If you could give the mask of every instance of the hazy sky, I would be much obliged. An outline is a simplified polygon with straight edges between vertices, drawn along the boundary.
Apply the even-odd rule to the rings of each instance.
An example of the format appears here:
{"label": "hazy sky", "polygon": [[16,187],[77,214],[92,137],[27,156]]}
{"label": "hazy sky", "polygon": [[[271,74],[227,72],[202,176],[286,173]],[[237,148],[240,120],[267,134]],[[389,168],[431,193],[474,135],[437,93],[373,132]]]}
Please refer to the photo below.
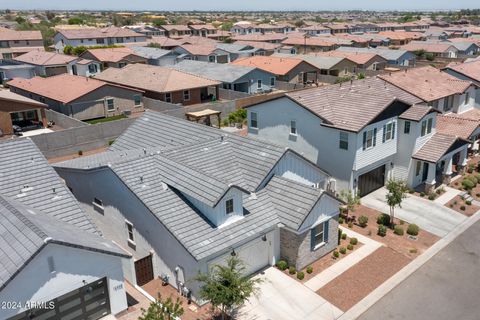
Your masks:
{"label": "hazy sky", "polygon": [[395,1],[387,0],[339,0],[335,1],[329,0],[203,0],[182,0],[178,1],[166,0],[48,0],[16,0],[12,1],[0,0],[0,8],[5,9],[72,9],[77,10],[86,9],[95,10],[99,9],[108,10],[345,10],[349,9],[382,10],[436,10],[445,9],[480,8],[480,1],[476,0],[399,0]]}

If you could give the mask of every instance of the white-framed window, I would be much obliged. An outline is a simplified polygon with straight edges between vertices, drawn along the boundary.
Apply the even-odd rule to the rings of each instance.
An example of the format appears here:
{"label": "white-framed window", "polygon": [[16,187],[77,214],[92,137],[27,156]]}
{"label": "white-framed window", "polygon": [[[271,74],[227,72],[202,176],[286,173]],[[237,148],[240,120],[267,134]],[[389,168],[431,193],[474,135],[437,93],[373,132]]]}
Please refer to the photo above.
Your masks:
{"label": "white-framed window", "polygon": [[328,242],[328,228],[329,222],[328,220],[315,226],[311,229],[311,247],[312,251],[322,246],[323,244]]}
{"label": "white-framed window", "polygon": [[348,133],[346,132],[340,132],[339,135],[339,148],[344,150],[348,150]]}
{"label": "white-framed window", "polygon": [[297,134],[296,120],[291,120],[290,123],[290,134],[295,135]]}
{"label": "white-framed window", "polygon": [[88,67],[89,73],[97,73],[98,71],[98,66],[95,64],[90,64]]}
{"label": "white-framed window", "polygon": [[417,161],[416,164],[415,172],[415,176],[419,176],[421,171],[421,166],[422,162],[421,161]]}
{"label": "white-framed window", "polygon": [[134,235],[134,228],[132,223],[126,220],[125,223],[127,231],[127,233],[128,241],[133,243],[135,242]]}
{"label": "white-framed window", "polygon": [[449,111],[453,108],[454,96],[453,95],[446,97],[444,100],[444,111]]}
{"label": "white-framed window", "polygon": [[394,123],[393,121],[384,125],[383,126],[383,135],[382,139],[383,143],[394,139],[395,137],[395,121]]}
{"label": "white-framed window", "polygon": [[409,121],[405,121],[404,124],[404,134],[409,134],[410,132],[411,122]]}
{"label": "white-framed window", "polygon": [[251,112],[250,115],[250,127],[254,128],[258,128],[258,120],[257,113],[255,112]]}
{"label": "white-framed window", "polygon": [[189,101],[190,99],[190,91],[188,90],[184,90],[183,93],[183,100],[185,101]]}
{"label": "white-framed window", "polygon": [[433,119],[431,118],[427,119],[422,121],[421,130],[421,136],[424,136],[431,133],[432,131]]}
{"label": "white-framed window", "polygon": [[135,107],[140,107],[142,104],[142,96],[140,95],[135,95],[133,96],[134,100],[134,103]]}
{"label": "white-framed window", "polygon": [[93,202],[94,204],[103,208],[103,201],[97,198],[94,198]]}
{"label": "white-framed window", "polygon": [[363,150],[369,149],[375,147],[376,143],[376,137],[377,129],[375,128],[367,131],[365,131],[363,133]]}
{"label": "white-framed window", "polygon": [[165,101],[169,103],[173,102],[172,101],[172,97],[171,93],[165,93]]}
{"label": "white-framed window", "polygon": [[104,213],[104,208],[103,201],[97,198],[94,198],[93,201],[93,207],[94,211],[95,211],[103,215]]}
{"label": "white-framed window", "polygon": [[258,79],[260,80],[257,80],[257,89],[261,89],[262,87],[262,80]]}
{"label": "white-framed window", "polygon": [[226,201],[226,214],[230,214],[234,212],[234,203],[233,199],[229,199],[227,200]]}
{"label": "white-framed window", "polygon": [[107,98],[106,101],[107,111],[115,111],[115,107],[114,100],[113,98]]}
{"label": "white-framed window", "polygon": [[270,86],[273,87],[275,86],[275,77],[271,77],[270,80]]}

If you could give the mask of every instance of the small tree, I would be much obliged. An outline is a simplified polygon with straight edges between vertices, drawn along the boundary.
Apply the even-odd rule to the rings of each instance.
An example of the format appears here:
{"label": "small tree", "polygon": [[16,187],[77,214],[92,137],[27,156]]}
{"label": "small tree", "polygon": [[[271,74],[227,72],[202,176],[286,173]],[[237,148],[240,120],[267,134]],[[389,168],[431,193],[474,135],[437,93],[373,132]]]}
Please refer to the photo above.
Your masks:
{"label": "small tree", "polygon": [[387,182],[386,186],[388,193],[386,196],[387,203],[390,208],[390,226],[393,227],[394,223],[394,219],[395,207],[400,207],[401,209],[401,204],[404,198],[406,198],[406,194],[408,190],[405,181],[401,180],[391,179]]}
{"label": "small tree", "polygon": [[138,320],[173,320],[183,315],[184,311],[182,307],[182,303],[178,297],[175,302],[174,302],[171,296],[166,299],[163,302],[160,294],[158,294],[158,299],[154,302],[151,303],[147,310],[142,308],[142,315]]}
{"label": "small tree", "polygon": [[360,196],[352,193],[351,190],[341,190],[340,194],[340,198],[345,202],[346,212],[346,218],[348,221],[348,217],[349,211],[355,211],[355,206],[360,204],[361,203]]}
{"label": "small tree", "polygon": [[205,274],[199,273],[199,275],[194,279],[202,284],[200,290],[199,295],[202,299],[209,300],[213,308],[221,310],[222,319],[231,314],[232,311],[244,303],[253,295],[257,294],[258,290],[258,285],[262,280],[257,278],[253,279],[244,275],[245,267],[244,262],[235,256],[231,256],[227,261],[227,265],[215,265]]}

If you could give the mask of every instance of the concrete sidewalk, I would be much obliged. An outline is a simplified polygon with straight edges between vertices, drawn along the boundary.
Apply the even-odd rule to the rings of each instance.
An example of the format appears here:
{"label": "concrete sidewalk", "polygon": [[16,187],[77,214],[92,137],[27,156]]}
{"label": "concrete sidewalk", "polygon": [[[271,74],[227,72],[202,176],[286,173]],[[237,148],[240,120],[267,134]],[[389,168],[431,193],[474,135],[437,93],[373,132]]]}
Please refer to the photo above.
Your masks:
{"label": "concrete sidewalk", "polygon": [[363,246],[354,251],[311,279],[303,284],[315,292],[337,277],[357,263],[359,262],[383,245],[382,243],[378,242],[346,228],[339,226],[343,233],[346,233],[349,238],[356,237],[359,242],[363,243]]}
{"label": "concrete sidewalk", "polygon": [[461,191],[457,189],[446,186],[444,188],[446,192],[434,200],[435,203],[440,203],[438,204],[444,205],[447,203],[456,196],[461,193]]}
{"label": "concrete sidewalk", "polygon": [[[397,207],[395,210],[395,217],[403,220],[409,223],[415,223],[422,229],[441,237],[445,236],[461,223],[467,219],[467,217],[451,209],[446,207],[442,204],[412,195],[409,195],[403,200],[401,208]],[[386,188],[381,188],[360,199],[362,204],[369,207],[384,213],[389,213],[389,208],[385,199],[387,192]]]}

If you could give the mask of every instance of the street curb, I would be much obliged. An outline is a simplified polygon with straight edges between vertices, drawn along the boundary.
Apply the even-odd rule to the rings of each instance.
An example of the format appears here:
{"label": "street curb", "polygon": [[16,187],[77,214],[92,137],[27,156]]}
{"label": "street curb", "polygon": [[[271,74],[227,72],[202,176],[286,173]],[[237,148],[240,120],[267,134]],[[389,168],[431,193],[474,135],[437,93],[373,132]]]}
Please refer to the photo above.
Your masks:
{"label": "street curb", "polygon": [[480,209],[472,216],[460,224],[453,230],[443,238],[438,241],[426,251],[407,265],[381,285],[360,301],[336,320],[345,320],[356,319],[365,312],[378,301],[427,262],[441,250],[444,248],[454,240],[467,229],[475,223],[480,220]]}

